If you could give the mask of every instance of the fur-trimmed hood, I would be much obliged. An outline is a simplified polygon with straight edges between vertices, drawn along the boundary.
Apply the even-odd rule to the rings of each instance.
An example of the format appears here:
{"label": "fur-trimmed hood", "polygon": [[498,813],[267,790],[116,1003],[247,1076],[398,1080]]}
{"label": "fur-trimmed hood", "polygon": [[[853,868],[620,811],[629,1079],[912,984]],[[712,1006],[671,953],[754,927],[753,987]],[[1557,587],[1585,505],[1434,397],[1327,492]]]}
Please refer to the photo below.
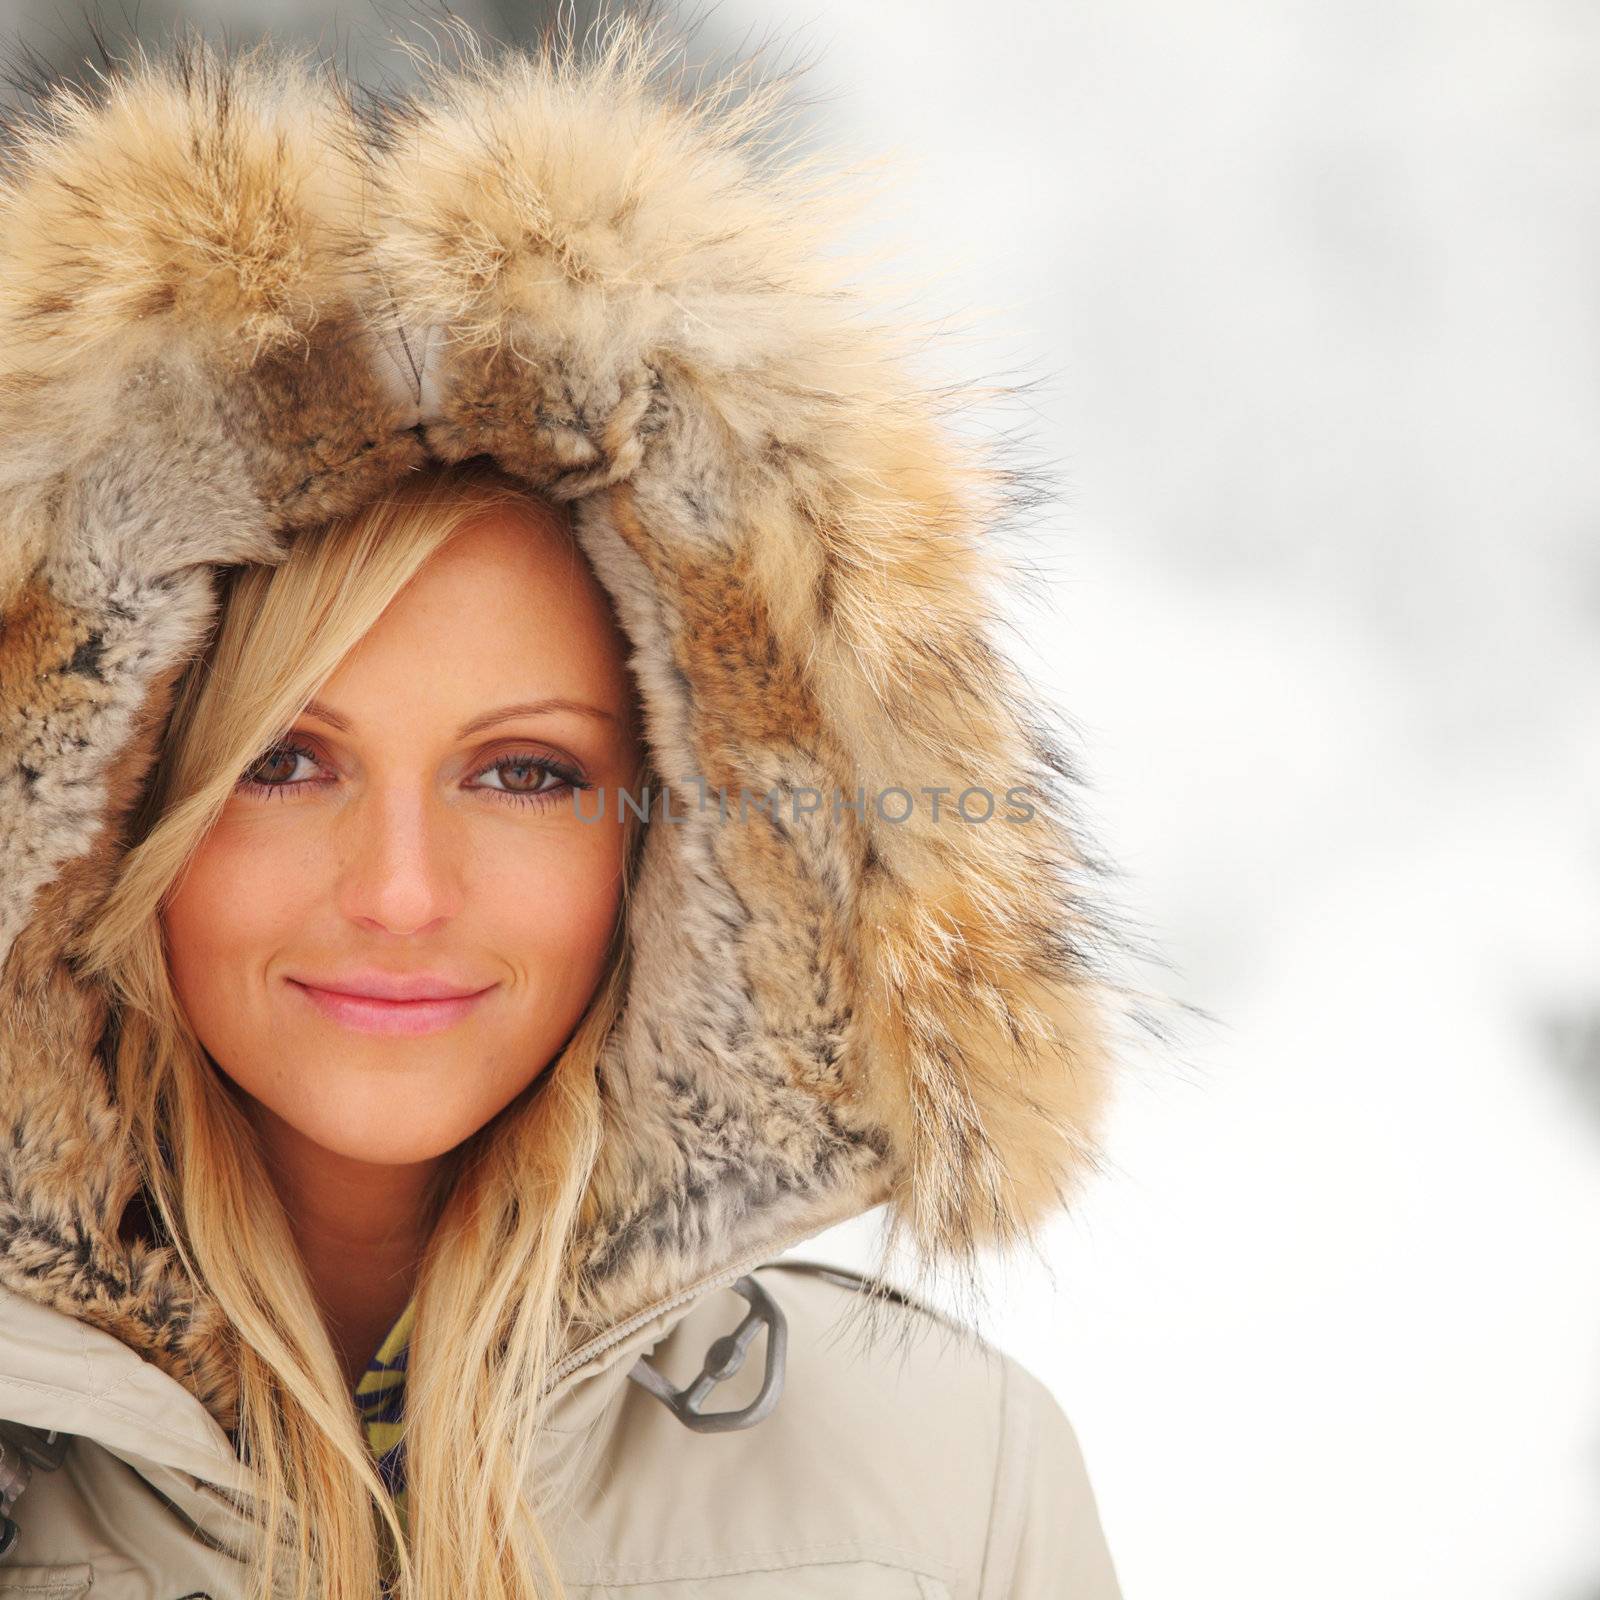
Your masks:
{"label": "fur-trimmed hood", "polygon": [[[101,1063],[109,1006],[64,954],[111,885],[183,664],[209,636],[220,566],[270,559],[420,463],[484,454],[573,510],[576,531],[627,633],[654,772],[667,787],[838,794],[865,806],[725,823],[712,806],[649,829],[631,907],[631,989],[602,1063],[605,1141],[578,1244],[600,1286],[563,1370],[756,1262],[882,1203],[933,1265],[1032,1235],[1087,1172],[1125,1006],[1108,961],[1118,942],[1070,798],[1075,776],[1052,712],[998,650],[1002,527],[1040,484],[956,428],[960,396],[916,374],[918,327],[875,313],[832,245],[852,192],[843,178],[773,154],[777,97],[681,88],[654,33],[622,22],[589,57],[466,56],[432,68],[416,95],[362,98],[329,69],[280,52],[225,56],[199,44],[118,66],[90,91],[59,84],[10,126],[0,216],[0,1287],[108,1334],[185,1386],[224,1427],[236,1404],[216,1306],[195,1299],[171,1251],[122,1235],[135,1181]],[[994,797],[994,815],[970,822],[954,806],[971,787]]]}

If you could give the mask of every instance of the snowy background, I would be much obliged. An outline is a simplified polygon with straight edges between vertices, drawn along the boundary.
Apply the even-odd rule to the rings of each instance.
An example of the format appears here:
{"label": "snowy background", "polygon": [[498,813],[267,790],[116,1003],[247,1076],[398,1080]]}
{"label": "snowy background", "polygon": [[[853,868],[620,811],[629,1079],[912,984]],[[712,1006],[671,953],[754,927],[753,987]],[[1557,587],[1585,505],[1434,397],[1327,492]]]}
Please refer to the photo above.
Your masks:
{"label": "snowy background", "polygon": [[[1028,657],[1081,728],[1096,841],[1123,869],[1122,902],[1171,963],[1146,977],[1215,1021],[1132,1066],[1105,1138],[1110,1170],[1045,1240],[1044,1262],[995,1263],[985,1333],[1049,1383],[1078,1428],[1127,1600],[1598,1600],[1600,1591],[1600,1170],[1600,387],[1599,9],[1551,0],[1060,1],[959,6],[948,0],[724,0],[694,11],[705,56],[762,43],[777,65],[800,65],[813,126],[904,162],[895,226],[925,314],[966,330],[933,349],[951,373],[1033,383],[998,419],[1059,470],[1065,493],[1032,530],[1049,593],[1027,610]],[[267,16],[263,5],[5,3],[8,36],[56,62],[84,56],[87,18],[155,39],[175,13],[245,40]],[[417,7],[274,0],[273,30],[317,38],[364,70],[395,69],[380,39]],[[545,8],[458,0],[455,10],[501,38],[527,37]],[[876,1217],[794,1252],[871,1266]]]}

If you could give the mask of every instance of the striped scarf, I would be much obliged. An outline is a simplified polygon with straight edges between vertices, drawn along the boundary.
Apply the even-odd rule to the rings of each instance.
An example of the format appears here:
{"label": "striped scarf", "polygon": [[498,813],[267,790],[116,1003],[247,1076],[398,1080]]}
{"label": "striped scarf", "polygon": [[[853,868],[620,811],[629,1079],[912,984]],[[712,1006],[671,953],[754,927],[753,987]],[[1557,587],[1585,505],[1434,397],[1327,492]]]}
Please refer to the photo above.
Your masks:
{"label": "striped scarf", "polygon": [[402,1527],[407,1527],[402,1420],[408,1348],[416,1307],[415,1299],[408,1304],[375,1353],[353,1394],[367,1442],[380,1476],[394,1499]]}

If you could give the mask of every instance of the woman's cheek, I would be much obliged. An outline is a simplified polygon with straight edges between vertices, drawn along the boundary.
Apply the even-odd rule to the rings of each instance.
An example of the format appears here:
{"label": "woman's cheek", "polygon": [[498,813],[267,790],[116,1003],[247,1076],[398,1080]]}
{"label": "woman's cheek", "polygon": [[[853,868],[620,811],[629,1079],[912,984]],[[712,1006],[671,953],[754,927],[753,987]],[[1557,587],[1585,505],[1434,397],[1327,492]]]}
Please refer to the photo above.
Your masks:
{"label": "woman's cheek", "polygon": [[535,971],[571,972],[597,982],[620,903],[621,859],[615,840],[587,825],[579,825],[576,837],[552,837],[520,859],[515,871],[490,875],[485,887],[494,897],[493,920],[517,951],[518,964]]}
{"label": "woman's cheek", "polygon": [[250,825],[254,819],[231,817],[226,813],[199,849],[164,915],[175,976],[191,991],[236,987],[248,967],[265,965],[303,919],[318,867],[318,854],[291,830]]}

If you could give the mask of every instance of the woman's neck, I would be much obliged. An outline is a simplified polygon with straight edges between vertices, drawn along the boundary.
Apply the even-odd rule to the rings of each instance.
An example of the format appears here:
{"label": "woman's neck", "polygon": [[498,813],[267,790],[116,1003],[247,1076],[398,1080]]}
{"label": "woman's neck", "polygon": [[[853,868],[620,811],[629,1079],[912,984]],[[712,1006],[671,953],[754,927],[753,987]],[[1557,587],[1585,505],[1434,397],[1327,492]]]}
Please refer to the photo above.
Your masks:
{"label": "woman's neck", "polygon": [[431,1223],[428,1213],[431,1187],[446,1157],[406,1165],[375,1164],[350,1158],[317,1146],[258,1103],[252,1101],[248,1110],[261,1138],[263,1154],[287,1214],[348,1386],[354,1388],[376,1349],[413,1294]]}

